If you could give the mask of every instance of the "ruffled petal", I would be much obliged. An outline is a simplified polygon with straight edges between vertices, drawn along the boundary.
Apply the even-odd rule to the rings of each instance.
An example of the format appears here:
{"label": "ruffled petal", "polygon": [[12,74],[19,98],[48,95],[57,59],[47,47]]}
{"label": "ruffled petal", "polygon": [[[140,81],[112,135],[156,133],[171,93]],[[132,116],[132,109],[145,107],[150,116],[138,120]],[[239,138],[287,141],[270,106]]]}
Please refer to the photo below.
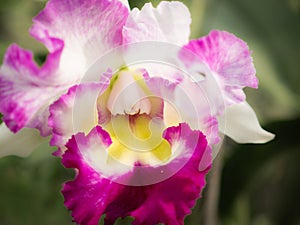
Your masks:
{"label": "ruffled petal", "polygon": [[[205,177],[211,165],[211,160],[203,171],[199,171],[199,164],[200,162],[210,149],[206,148],[207,144],[204,136],[198,131],[191,131],[187,124],[180,124],[179,126],[169,128],[165,131],[164,136],[171,144],[172,148],[176,145],[180,145],[179,149],[184,148],[173,158],[169,164],[156,168],[149,168],[149,173],[154,175],[161,171],[165,172],[171,168],[170,170],[181,167],[179,171],[173,176],[159,183],[144,187],[146,192],[147,197],[141,206],[129,215],[135,218],[134,224],[157,224],[161,223],[166,224],[183,224],[184,217],[191,212],[191,208],[195,205],[195,200],[200,197],[200,193],[205,185]],[[179,166],[183,164],[185,166]]]}
{"label": "ruffled petal", "polygon": [[87,69],[92,63],[111,49],[122,44],[122,28],[126,21],[128,14],[128,8],[122,3],[116,0],[70,0],[66,1],[56,0],[50,0],[47,4],[44,10],[39,13],[34,19],[34,24],[31,29],[31,35],[46,45],[50,52],[53,50],[53,43],[49,41],[53,38],[63,41],[64,45],[59,64],[59,73],[57,78],[62,83],[73,83],[82,78]]}
{"label": "ruffled petal", "polygon": [[219,122],[224,125],[224,130],[221,130],[222,132],[234,140],[239,143],[265,143],[273,139],[275,135],[269,132],[264,130],[260,125],[254,111],[251,107],[247,102],[244,102],[228,107],[224,116],[219,117]]}
{"label": "ruffled petal", "polygon": [[[181,52],[181,58],[189,68],[190,67],[200,62],[205,62],[215,74],[215,78],[221,86],[225,100],[227,104],[237,103],[245,100],[245,95],[241,88],[247,87],[257,88],[258,84],[258,81],[255,75],[256,72],[252,60],[251,54],[246,43],[232,34],[224,31],[219,31],[215,30],[215,31],[210,32],[208,36],[195,40],[190,41],[183,49]],[[193,57],[190,52],[195,53]]]}
{"label": "ruffled petal", "polygon": [[50,52],[44,64],[40,69],[33,60],[32,53],[22,49],[16,45],[12,45],[7,51],[5,56],[4,63],[0,71],[0,112],[4,115],[3,120],[12,131],[16,132],[25,127],[38,128],[43,136],[49,135],[51,130],[47,125],[47,119],[49,115],[48,107],[57,97],[71,86],[80,81],[89,65],[99,57],[109,50],[117,46],[122,44],[122,27],[125,23],[128,13],[128,8],[122,3],[118,1],[96,0],[83,1],[79,0],[66,1],[50,0],[46,7],[34,20],[34,24],[31,30],[32,36],[39,40],[47,47]]}
{"label": "ruffled petal", "polygon": [[28,129],[26,128],[16,134],[12,133],[5,125],[6,124],[1,124],[0,127],[0,157],[11,155],[15,155],[23,157],[27,156],[40,145],[45,142],[49,140],[40,136],[37,130],[32,129]]}
{"label": "ruffled petal", "polygon": [[52,128],[52,138],[50,143],[51,145],[59,147],[59,151],[55,155],[61,155],[65,149],[64,145],[65,145],[71,136],[75,133],[79,132],[83,132],[88,133],[92,128],[96,126],[98,122],[97,105],[97,99],[104,91],[108,87],[109,83],[96,82],[94,83],[85,83],[71,87],[67,93],[63,95],[55,102],[51,105],[49,110],[50,114],[48,121],[49,126]]}
{"label": "ruffled petal", "polygon": [[[101,215],[106,214],[105,220],[106,224],[113,224],[118,217],[133,216],[135,219],[132,224],[156,224],[160,223],[169,224],[183,224],[184,217],[191,212],[190,209],[194,206],[196,199],[200,197],[200,193],[205,185],[205,177],[210,167],[211,163],[207,163],[207,167],[204,171],[199,171],[199,164],[206,150],[207,143],[202,133],[198,131],[192,131],[185,123],[178,126],[169,128],[164,133],[164,137],[171,145],[173,149],[173,155],[169,162],[163,164],[155,167],[147,166],[139,166],[138,163],[133,167],[118,167],[118,162],[110,159],[106,150],[111,143],[109,135],[100,127],[96,127],[86,136],[82,133],[73,136],[67,144],[68,149],[63,156],[63,164],[68,168],[76,168],[78,172],[74,181],[70,181],[65,184],[62,192],[65,198],[65,203],[68,209],[72,210],[72,215],[77,223],[84,225],[97,225]],[[145,186],[147,178],[157,181]],[[135,186],[125,185],[124,181]]]}
{"label": "ruffled petal", "polygon": [[[40,130],[41,134],[45,136],[51,132],[47,125],[48,107],[55,98],[57,94],[62,92],[67,87],[57,85],[56,81],[51,76],[56,67],[56,62],[58,59],[59,52],[54,52],[49,55],[43,67],[39,68],[33,60],[32,53],[29,51],[22,49],[16,45],[11,45],[7,50],[4,58],[4,62],[0,69],[0,111],[3,115],[3,120],[6,124],[8,128],[14,132],[18,131],[24,127],[36,128]],[[48,73],[48,77],[43,76]]]}
{"label": "ruffled petal", "polygon": [[125,25],[123,29],[124,41],[125,43],[129,43],[145,41],[155,41],[166,42],[180,46],[187,43],[190,33],[190,29],[191,17],[188,9],[183,3],[179,2],[169,2],[163,1],[155,8],[149,3],[145,4],[141,10],[141,11],[136,8],[132,10]]}

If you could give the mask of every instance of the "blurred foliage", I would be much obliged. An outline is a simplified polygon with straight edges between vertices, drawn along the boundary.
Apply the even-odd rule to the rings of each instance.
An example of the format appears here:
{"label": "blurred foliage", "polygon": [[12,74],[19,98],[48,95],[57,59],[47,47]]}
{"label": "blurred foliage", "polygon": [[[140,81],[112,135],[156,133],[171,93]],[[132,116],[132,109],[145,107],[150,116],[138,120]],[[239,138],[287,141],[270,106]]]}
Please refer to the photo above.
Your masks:
{"label": "blurred foliage", "polygon": [[46,225],[61,224],[72,224],[72,220],[65,208],[64,209],[63,200],[60,191],[63,182],[70,179],[74,176],[69,170],[65,170],[60,164],[60,159],[57,159],[47,152],[41,151],[36,151],[31,156],[25,159],[19,158],[12,156],[4,158],[0,162],[0,178],[1,182],[0,189],[0,225],[17,225],[42,224]]}
{"label": "blurred foliage", "polygon": [[[223,170],[223,175],[220,205],[220,211],[225,224],[231,225],[238,224],[248,224],[251,220],[253,225],[255,221],[263,218],[269,223],[257,223],[261,224],[288,225],[298,225],[300,221],[300,217],[299,213],[300,209],[300,177],[299,179],[300,166],[299,162],[300,156],[299,145],[300,147],[299,135],[295,128],[300,127],[300,116],[297,119],[271,123],[266,127],[276,133],[276,140],[266,145],[238,145],[231,141],[227,144],[230,150],[226,156],[226,163]],[[246,213],[238,211],[240,207],[246,207],[248,218],[247,222],[241,221],[246,218],[239,218],[239,213]]]}
{"label": "blurred foliage", "polygon": [[[220,224],[231,225],[300,225],[300,180],[299,176],[300,168],[300,142],[298,129],[300,125],[300,87],[300,64],[300,0],[185,0],[184,3],[190,8],[193,20],[192,27],[192,38],[197,38],[208,33],[213,29],[226,30],[245,40],[253,51],[254,63],[257,69],[257,75],[260,81],[260,86],[258,90],[246,90],[248,99],[267,129],[277,134],[276,140],[264,145],[238,145],[229,140],[225,141],[224,165],[220,191],[219,218]],[[72,224],[70,215],[63,205],[63,199],[60,191],[62,183],[75,175],[69,170],[65,170],[60,164],[60,160],[50,155],[48,151],[35,151],[30,157],[23,159],[12,156],[0,159],[1,180],[0,191],[0,225],[65,224]],[[5,50],[10,43],[16,42],[21,46],[32,50],[35,54],[35,58],[40,65],[44,61],[46,54],[46,48],[29,36],[28,30],[31,25],[31,19],[44,6],[46,1],[38,0],[0,0],[0,60],[2,60]],[[203,217],[204,200],[200,198],[191,216],[187,217],[185,224],[198,225]],[[130,1],[131,7],[140,7],[147,1],[134,0]],[[130,218],[118,223],[130,224]],[[152,1],[155,6],[160,1]],[[206,189],[203,194],[205,199]]]}

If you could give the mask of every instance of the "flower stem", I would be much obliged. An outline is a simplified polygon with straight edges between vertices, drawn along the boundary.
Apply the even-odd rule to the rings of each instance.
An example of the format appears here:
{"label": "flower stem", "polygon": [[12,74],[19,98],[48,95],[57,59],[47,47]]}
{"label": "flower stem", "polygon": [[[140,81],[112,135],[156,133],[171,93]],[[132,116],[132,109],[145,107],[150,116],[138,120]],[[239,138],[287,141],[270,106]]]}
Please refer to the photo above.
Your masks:
{"label": "flower stem", "polygon": [[204,198],[205,200],[204,204],[203,223],[205,225],[218,225],[219,223],[218,212],[218,208],[220,189],[220,184],[223,165],[223,158],[225,150],[223,145],[223,149],[219,152],[218,156],[214,160],[212,169],[208,177],[208,181],[207,182],[208,184],[206,192]]}

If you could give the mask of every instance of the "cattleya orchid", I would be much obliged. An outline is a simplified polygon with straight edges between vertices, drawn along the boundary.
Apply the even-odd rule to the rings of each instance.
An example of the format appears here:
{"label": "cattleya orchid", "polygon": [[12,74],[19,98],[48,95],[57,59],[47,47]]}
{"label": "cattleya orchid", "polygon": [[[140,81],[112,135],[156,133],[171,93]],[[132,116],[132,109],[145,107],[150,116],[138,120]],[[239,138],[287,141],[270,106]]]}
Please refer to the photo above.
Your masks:
{"label": "cattleya orchid", "polygon": [[46,46],[49,52],[45,63],[40,67],[34,62],[32,53],[14,44],[7,49],[0,71],[0,109],[4,123],[0,126],[1,156],[12,154],[26,156],[41,142],[50,139],[50,144],[57,147],[56,156],[62,158],[63,165],[68,168],[74,168],[77,174],[74,180],[65,183],[62,190],[67,208],[71,210],[75,222],[84,225],[96,225],[105,213],[105,223],[113,224],[118,217],[130,216],[134,218],[133,224],[182,224],[185,217],[191,210],[205,185],[205,178],[218,151],[215,146],[221,142],[221,135],[225,134],[240,143],[263,143],[272,139],[274,135],[262,129],[253,110],[245,100],[244,87],[257,88],[258,84],[250,52],[246,43],[228,32],[215,30],[205,37],[189,41],[191,17],[187,7],[179,2],[162,2],[155,8],[149,3],[141,9],[130,9],[127,1],[105,0],[49,0],[45,8],[34,19],[30,34]]}

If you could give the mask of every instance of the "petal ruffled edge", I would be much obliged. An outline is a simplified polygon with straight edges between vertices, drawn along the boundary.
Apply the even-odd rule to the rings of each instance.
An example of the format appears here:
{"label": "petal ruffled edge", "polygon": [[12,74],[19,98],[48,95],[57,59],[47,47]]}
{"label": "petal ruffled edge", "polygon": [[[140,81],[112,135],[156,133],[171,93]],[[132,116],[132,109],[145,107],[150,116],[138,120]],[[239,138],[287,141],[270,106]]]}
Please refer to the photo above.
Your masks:
{"label": "petal ruffled edge", "polygon": [[6,124],[13,132],[17,132],[24,127],[36,128],[40,130],[42,136],[46,136],[51,133],[46,121],[48,116],[47,111],[48,107],[55,98],[56,94],[63,91],[66,87],[57,85],[55,79],[52,75],[57,68],[57,63],[59,59],[60,50],[49,54],[45,63],[40,69],[34,61],[32,53],[19,47],[18,45],[14,44],[7,49],[3,64],[0,69],[0,112],[3,113],[3,120]]}
{"label": "petal ruffled edge", "polygon": [[205,62],[214,73],[217,80],[223,92],[227,105],[240,102],[245,100],[245,95],[242,89],[247,86],[254,88],[258,88],[258,80],[255,75],[256,71],[253,64],[250,50],[245,42],[229,32],[223,31],[213,30],[206,36],[196,40],[191,40],[188,44],[184,46],[180,54],[181,59],[189,69],[194,63]]}
{"label": "petal ruffled edge", "polygon": [[123,37],[124,43],[131,43],[145,41],[162,41],[181,46],[187,43],[190,35],[190,30],[191,16],[187,7],[183,3],[175,1],[172,2],[162,1],[155,9],[151,3],[146,3],[141,10],[134,8],[131,12],[123,29]]}
{"label": "petal ruffled edge", "polygon": [[[200,197],[200,193],[205,185],[205,176],[209,171],[211,163],[207,163],[207,167],[204,171],[199,171],[199,164],[206,151],[209,151],[204,135],[198,131],[191,131],[187,124],[181,124],[178,126],[169,128],[165,131],[164,136],[173,146],[180,146],[181,150],[170,162],[165,165],[154,167],[149,166],[143,169],[145,174],[155,176],[175,169],[177,173],[161,182],[150,185],[142,186],[130,186],[114,182],[101,174],[95,164],[92,165],[90,160],[97,160],[99,164],[103,157],[96,157],[91,158],[86,156],[89,154],[95,155],[97,150],[104,151],[110,145],[111,141],[107,133],[100,127],[95,127],[87,137],[82,133],[73,136],[67,145],[68,149],[63,156],[63,164],[68,168],[76,168],[78,172],[74,181],[70,181],[65,184],[62,192],[65,198],[65,203],[68,209],[72,210],[72,216],[77,223],[84,225],[97,225],[101,215],[106,214],[105,222],[112,225],[118,217],[133,216],[135,219],[132,224],[156,224],[160,223],[171,224],[182,224],[185,216],[191,212],[190,209],[194,206],[196,199]],[[118,175],[128,179],[138,176],[140,180],[143,176],[137,171],[138,165],[131,170]]]}

